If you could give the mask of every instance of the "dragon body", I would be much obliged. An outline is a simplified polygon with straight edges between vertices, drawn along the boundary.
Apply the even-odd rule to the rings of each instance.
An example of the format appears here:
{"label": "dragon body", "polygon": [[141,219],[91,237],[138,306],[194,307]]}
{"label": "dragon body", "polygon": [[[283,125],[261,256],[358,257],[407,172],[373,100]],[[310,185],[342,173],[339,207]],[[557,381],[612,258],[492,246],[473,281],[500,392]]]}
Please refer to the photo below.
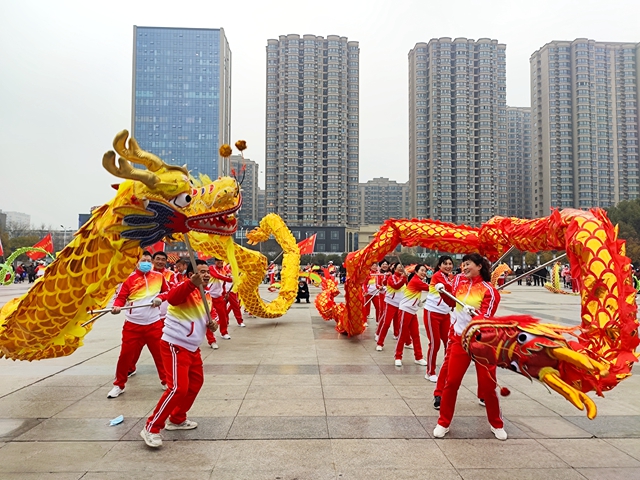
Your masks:
{"label": "dragon body", "polygon": [[[235,213],[242,205],[240,187],[234,178],[224,177],[204,186],[194,188],[186,168],[168,165],[154,155],[140,149],[135,139],[131,138],[127,146],[128,133],[125,129],[116,136],[112,146],[120,156],[116,165],[116,152],[110,151],[103,156],[103,167],[115,176],[125,179],[117,188],[117,195],[108,203],[94,210],[91,218],[78,232],[26,294],[5,304],[0,311],[0,356],[18,360],[35,360],[69,355],[82,345],[84,336],[91,330],[91,324],[83,326],[91,317],[90,310],[105,307],[113,295],[118,284],[122,283],[134,269],[143,248],[166,237],[175,238],[190,231],[217,240],[202,246],[212,248],[206,254],[214,254],[218,245],[234,244],[230,237],[237,228]],[[258,284],[264,275],[256,270],[240,271],[247,284]],[[278,298],[295,298],[296,285],[289,291],[282,289]],[[251,310],[251,306],[241,294],[249,311],[258,316],[264,311],[259,309]],[[287,301],[279,300],[279,312],[284,313]],[[134,168],[130,162],[146,165],[146,170]],[[249,267],[254,268],[258,257]],[[239,265],[231,259],[232,265]]]}
{"label": "dragon body", "polygon": [[636,293],[632,284],[630,259],[625,256],[625,243],[617,238],[617,228],[612,225],[603,210],[584,211],[568,209],[553,212],[550,216],[533,220],[499,217],[494,217],[479,228],[460,226],[429,220],[390,220],[384,223],[376,236],[368,246],[347,256],[346,304],[343,309],[328,303],[322,306],[338,324],[337,328],[351,335],[361,334],[364,328],[362,287],[371,264],[382,259],[399,245],[424,247],[454,253],[479,252],[494,261],[512,246],[522,251],[536,252],[565,249],[571,266],[571,277],[579,279],[581,302],[581,323],[574,328],[542,323],[530,317],[518,316],[472,321],[463,336],[464,346],[479,364],[496,365],[516,371],[530,378],[538,379],[582,409],[586,407],[589,418],[595,418],[596,406],[586,393],[594,390],[600,396],[631,374],[632,364],[638,360],[636,349],[639,344]]}

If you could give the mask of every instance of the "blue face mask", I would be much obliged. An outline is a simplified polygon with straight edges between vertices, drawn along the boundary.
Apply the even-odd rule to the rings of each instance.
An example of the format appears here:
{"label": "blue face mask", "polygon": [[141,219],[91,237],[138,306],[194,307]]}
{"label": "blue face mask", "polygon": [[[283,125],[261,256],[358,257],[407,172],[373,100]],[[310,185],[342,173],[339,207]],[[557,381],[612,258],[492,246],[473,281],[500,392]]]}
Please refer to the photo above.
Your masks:
{"label": "blue face mask", "polygon": [[146,273],[152,270],[152,263],[148,261],[140,261],[138,265],[138,268],[141,272]]}

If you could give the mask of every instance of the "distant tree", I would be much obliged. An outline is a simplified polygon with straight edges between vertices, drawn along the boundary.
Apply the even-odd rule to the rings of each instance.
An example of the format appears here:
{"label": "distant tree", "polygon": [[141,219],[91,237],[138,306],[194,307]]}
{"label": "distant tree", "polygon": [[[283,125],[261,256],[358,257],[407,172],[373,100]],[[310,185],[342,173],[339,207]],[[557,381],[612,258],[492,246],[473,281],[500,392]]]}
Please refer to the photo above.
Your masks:
{"label": "distant tree", "polygon": [[331,261],[336,265],[341,265],[342,261],[342,259],[341,255],[335,254],[329,254],[331,255],[327,255],[326,260],[327,264],[330,260]]}
{"label": "distant tree", "polygon": [[525,254],[525,263],[530,266],[536,265],[537,263],[537,254],[532,252],[529,252]]}
{"label": "distant tree", "polygon": [[614,206],[606,210],[609,218],[614,225],[618,224],[618,237],[626,241],[626,254],[636,266],[640,261],[640,198],[635,200],[623,201]]}

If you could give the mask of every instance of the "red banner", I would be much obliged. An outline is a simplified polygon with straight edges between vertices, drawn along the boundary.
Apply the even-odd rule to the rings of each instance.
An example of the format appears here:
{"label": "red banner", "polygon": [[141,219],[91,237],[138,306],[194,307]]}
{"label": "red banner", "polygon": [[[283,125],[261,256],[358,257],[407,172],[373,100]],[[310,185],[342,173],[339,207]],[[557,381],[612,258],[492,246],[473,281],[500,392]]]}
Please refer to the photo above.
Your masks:
{"label": "red banner", "polygon": [[316,237],[317,234],[313,234],[312,236],[305,239],[298,243],[298,246],[300,251],[300,255],[306,255],[311,254],[314,252]]}
{"label": "red banner", "polygon": [[[35,248],[40,248],[52,254],[54,251],[51,233],[49,233],[41,240],[32,246]],[[26,255],[32,260],[37,260],[45,257],[45,254],[41,252],[27,252]]]}
{"label": "red banner", "polygon": [[4,255],[2,243],[1,238],[0,240],[0,257],[3,257]]}
{"label": "red banner", "polygon": [[165,250],[165,243],[162,241],[160,241],[146,248],[152,255],[157,252],[161,252],[160,251],[164,252]]}

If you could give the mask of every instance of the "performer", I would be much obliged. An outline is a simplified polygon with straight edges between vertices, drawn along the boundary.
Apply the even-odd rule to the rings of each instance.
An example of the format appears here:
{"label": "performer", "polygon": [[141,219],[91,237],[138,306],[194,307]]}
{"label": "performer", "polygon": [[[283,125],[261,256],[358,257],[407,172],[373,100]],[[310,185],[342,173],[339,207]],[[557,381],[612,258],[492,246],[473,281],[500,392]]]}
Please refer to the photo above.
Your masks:
{"label": "performer", "polygon": [[[471,362],[471,357],[462,347],[461,334],[474,316],[489,318],[495,315],[500,299],[500,295],[490,282],[491,274],[489,261],[477,253],[464,255],[462,262],[462,275],[456,277],[452,288],[455,296],[467,305],[464,308],[447,298],[447,303],[454,308],[452,326],[445,359],[447,373],[440,406],[440,416],[433,433],[435,438],[443,438],[449,431],[449,427],[454,415],[457,393],[463,378]],[[507,434],[504,430],[496,388],[496,366],[489,367],[475,363],[478,386],[478,394],[484,401],[491,430],[498,440],[507,440]],[[437,290],[444,289],[443,283]],[[442,370],[446,370],[444,364]]]}
{"label": "performer", "polygon": [[368,316],[369,318],[372,303],[374,303],[374,297],[380,292],[376,284],[379,269],[379,265],[375,263],[371,265],[369,275],[366,282],[363,286],[364,292],[364,297],[363,314],[365,326],[367,326]]}
{"label": "performer", "polygon": [[[197,287],[207,285],[210,279],[209,268],[204,260],[196,260],[197,273],[194,275],[190,264],[187,271],[190,278],[166,294],[161,295],[161,299],[166,299],[170,305],[168,309],[160,345],[161,353],[167,369],[167,380],[168,388],[161,397],[140,435],[149,447],[157,448],[163,445],[160,430],[191,430],[198,426],[196,422],[187,419],[187,414],[204,382],[203,363],[199,346],[206,332],[217,328],[215,313],[211,303],[211,298],[207,293],[205,304]],[[210,309],[214,323],[209,324],[206,309]]]}
{"label": "performer", "polygon": [[372,300],[376,311],[376,323],[379,324],[383,317],[385,308],[386,308],[385,297],[386,286],[388,278],[391,274],[389,269],[390,265],[387,259],[383,259],[380,263],[379,273],[376,277],[376,283],[377,293]]}
{"label": "performer", "polygon": [[[233,282],[225,282],[225,289],[228,293],[227,317],[229,318],[229,314],[232,310],[238,326],[242,327],[246,326],[243,319],[239,298],[237,293],[232,291]],[[224,266],[224,272],[229,278],[233,278],[230,265],[228,264]]]}
{"label": "performer", "polygon": [[276,282],[277,266],[272,260],[269,265],[267,270],[267,274],[269,279],[269,284],[272,284]]}
{"label": "performer", "polygon": [[[153,271],[160,273],[164,277],[169,289],[170,289],[177,285],[177,278],[175,272],[166,268],[168,257],[164,251],[157,251],[152,256]],[[128,377],[134,376],[137,372],[136,366],[139,359],[139,354],[132,358],[132,364],[128,372]],[[160,320],[164,323],[168,306],[167,302],[163,301],[159,308],[160,308]]]}
{"label": "performer", "polygon": [[427,269],[422,263],[415,266],[414,272],[409,277],[406,285],[403,290],[404,296],[398,305],[401,312],[400,323],[400,335],[397,342],[395,352],[395,366],[402,367],[402,359],[404,346],[412,341],[414,351],[415,363],[422,366],[426,366],[427,364],[423,357],[419,332],[419,324],[417,318],[417,311],[423,306],[424,300],[423,298],[429,289],[429,285],[425,281]]}
{"label": "performer", "polygon": [[298,283],[298,292],[297,294],[296,303],[300,303],[301,300],[304,299],[306,300],[306,303],[310,303],[310,295],[308,285],[304,279],[300,279]]}
{"label": "performer", "polygon": [[[128,376],[132,371],[143,347],[147,346],[154,360],[163,389],[166,384],[162,358],[160,351],[160,340],[162,333],[163,322],[160,318],[160,312],[159,307],[163,300],[158,296],[163,292],[169,291],[169,286],[161,273],[152,270],[151,254],[145,250],[140,258],[136,269],[122,285],[117,295],[110,313],[118,314],[121,310],[125,309],[125,321],[123,326],[121,350],[116,369],[116,377],[112,388],[106,398],[116,398],[124,392]],[[153,303],[153,307],[140,308],[127,310],[126,306],[134,306]]]}
{"label": "performer", "polygon": [[393,336],[397,340],[400,330],[399,325],[400,323],[399,304],[404,295],[402,290],[407,281],[407,278],[402,263],[393,263],[390,269],[393,273],[387,278],[384,313],[381,322],[379,322],[375,338],[377,344],[376,351],[382,351],[386,337],[391,324],[393,323]]}
{"label": "performer", "polygon": [[[223,268],[224,264],[223,260],[216,258],[214,265],[209,267],[211,277],[211,281],[209,285],[209,290],[212,300],[213,307],[216,311],[220,327],[221,338],[228,340],[232,338],[228,332],[228,324],[229,320],[227,310],[227,306],[228,292],[226,284],[232,284],[233,279],[225,274]],[[213,332],[207,330],[206,334],[209,345],[214,349],[217,349],[217,344]]]}
{"label": "performer", "polygon": [[181,283],[187,279],[186,272],[188,266],[190,262],[188,257],[182,257],[176,262],[175,266],[176,284],[177,285]]}
{"label": "performer", "polygon": [[425,328],[429,342],[427,357],[427,367],[425,378],[430,381],[435,383],[438,379],[436,372],[436,360],[441,342],[446,348],[447,340],[451,324],[451,320],[450,316],[451,308],[443,299],[436,288],[436,285],[441,285],[450,293],[452,293],[452,281],[451,274],[454,265],[452,257],[444,255],[439,258],[436,267],[437,270],[431,278],[429,292],[425,303],[424,314],[424,322]]}

